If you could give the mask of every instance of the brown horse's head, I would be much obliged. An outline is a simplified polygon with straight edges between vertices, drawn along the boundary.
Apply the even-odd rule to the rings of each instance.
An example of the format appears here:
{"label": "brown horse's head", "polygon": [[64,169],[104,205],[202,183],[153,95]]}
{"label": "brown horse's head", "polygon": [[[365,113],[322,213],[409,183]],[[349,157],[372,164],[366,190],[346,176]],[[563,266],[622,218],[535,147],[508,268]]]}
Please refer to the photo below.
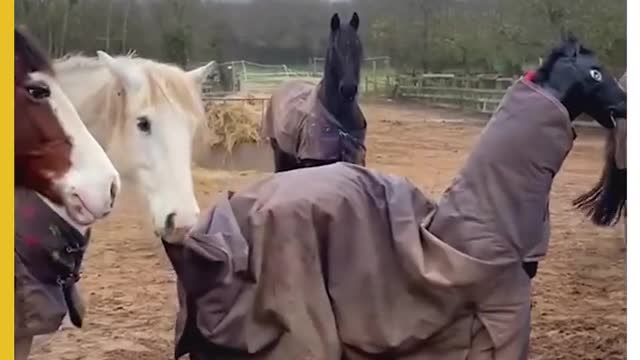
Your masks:
{"label": "brown horse's head", "polygon": [[86,129],[73,106],[57,83],[49,60],[46,56],[25,33],[16,28],[14,48],[15,58],[14,96],[15,166],[15,186],[30,188],[36,191],[53,203],[64,207],[69,218],[82,225],[87,225],[109,213],[119,188],[119,176],[104,152]]}

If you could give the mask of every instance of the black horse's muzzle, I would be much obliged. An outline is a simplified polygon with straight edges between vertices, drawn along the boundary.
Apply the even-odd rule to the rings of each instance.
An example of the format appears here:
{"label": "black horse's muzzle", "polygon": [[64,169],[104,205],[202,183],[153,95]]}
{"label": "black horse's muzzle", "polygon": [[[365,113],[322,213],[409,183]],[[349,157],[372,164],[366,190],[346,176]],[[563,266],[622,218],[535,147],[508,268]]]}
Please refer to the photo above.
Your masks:
{"label": "black horse's muzzle", "polygon": [[610,106],[609,109],[610,116],[611,116],[613,120],[617,119],[618,118],[626,118],[627,116],[627,106],[626,101],[624,101],[614,106]]}
{"label": "black horse's muzzle", "polygon": [[353,83],[355,84],[343,84],[339,86],[339,90],[340,94],[345,100],[350,101],[354,101],[356,96],[358,92],[358,88],[357,84]]}

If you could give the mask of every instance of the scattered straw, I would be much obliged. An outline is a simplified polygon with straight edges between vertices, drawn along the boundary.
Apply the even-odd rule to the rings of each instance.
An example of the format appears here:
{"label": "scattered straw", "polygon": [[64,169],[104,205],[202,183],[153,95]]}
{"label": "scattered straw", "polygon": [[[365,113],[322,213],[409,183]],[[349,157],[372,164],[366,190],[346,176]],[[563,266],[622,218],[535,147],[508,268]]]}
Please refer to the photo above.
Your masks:
{"label": "scattered straw", "polygon": [[260,130],[262,114],[262,105],[260,101],[249,101],[243,102],[238,102],[232,101],[225,103],[221,103],[211,104],[207,110],[207,116],[205,126],[205,140],[208,146],[213,147],[223,146],[230,153],[236,144],[245,143],[257,143],[261,142]]}

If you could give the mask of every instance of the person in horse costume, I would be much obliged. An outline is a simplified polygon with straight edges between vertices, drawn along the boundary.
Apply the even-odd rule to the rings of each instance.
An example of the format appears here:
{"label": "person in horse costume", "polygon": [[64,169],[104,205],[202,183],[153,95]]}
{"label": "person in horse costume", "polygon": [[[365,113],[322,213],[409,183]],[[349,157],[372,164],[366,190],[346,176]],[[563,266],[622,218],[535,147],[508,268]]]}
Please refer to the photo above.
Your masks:
{"label": "person in horse costume", "polygon": [[119,174],[102,149],[84,126],[76,111],[56,81],[55,74],[47,57],[24,32],[16,29],[14,46],[15,58],[14,96],[15,106],[14,126],[15,130],[15,168],[14,213],[15,221],[14,254],[14,310],[15,360],[27,359],[34,336],[54,333],[60,326],[67,313],[73,325],[81,327],[84,310],[76,285],[84,252],[88,242],[89,225],[109,214],[120,186]]}
{"label": "person in horse costume", "polygon": [[274,165],[276,173],[306,167],[324,165],[341,161],[365,165],[366,150],[365,146],[366,120],[357,102],[358,88],[363,52],[358,33],[360,19],[355,12],[348,24],[341,24],[338,14],[334,14],[331,18],[329,40],[323,77],[318,85],[299,80],[288,82],[272,94],[262,126],[263,135],[269,139],[274,155]]}
{"label": "person in horse costume", "polygon": [[[541,260],[546,254],[550,231],[548,201],[552,183],[577,137],[571,123],[580,113],[588,113],[604,127],[616,132],[616,118],[626,117],[626,94],[588,51],[573,37],[554,49],[543,65],[535,72],[517,81],[508,91],[460,171],[438,202],[429,198],[406,179],[345,162],[276,174],[235,193],[229,191],[202,215],[199,223],[182,242],[162,242],[177,276],[180,307],[176,327],[176,358],[189,353],[191,360],[270,359],[376,359],[527,360],[530,334],[531,275],[522,266]],[[607,204],[606,211],[614,213],[618,204]],[[619,191],[607,188],[603,192]]]}

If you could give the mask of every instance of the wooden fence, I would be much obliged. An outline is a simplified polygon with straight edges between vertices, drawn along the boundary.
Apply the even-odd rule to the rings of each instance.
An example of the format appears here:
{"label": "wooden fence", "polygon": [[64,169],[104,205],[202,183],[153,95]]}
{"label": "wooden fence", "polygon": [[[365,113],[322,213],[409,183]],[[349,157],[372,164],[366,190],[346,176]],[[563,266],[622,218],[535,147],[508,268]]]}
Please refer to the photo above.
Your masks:
{"label": "wooden fence", "polygon": [[[409,99],[422,100],[432,105],[475,111],[486,114],[492,114],[499,105],[507,90],[517,79],[493,76],[460,77],[453,74],[425,74],[418,76],[397,76],[395,82],[391,87],[391,96]],[[588,127],[597,127],[601,126],[584,113],[573,122],[576,125]]]}
{"label": "wooden fence", "polygon": [[491,114],[496,109],[509,86],[513,83],[514,79],[494,76],[460,77],[453,74],[423,74],[418,76],[397,76],[391,91],[393,96],[412,99],[419,99],[435,105],[458,108],[468,110],[474,110],[482,113]]}

